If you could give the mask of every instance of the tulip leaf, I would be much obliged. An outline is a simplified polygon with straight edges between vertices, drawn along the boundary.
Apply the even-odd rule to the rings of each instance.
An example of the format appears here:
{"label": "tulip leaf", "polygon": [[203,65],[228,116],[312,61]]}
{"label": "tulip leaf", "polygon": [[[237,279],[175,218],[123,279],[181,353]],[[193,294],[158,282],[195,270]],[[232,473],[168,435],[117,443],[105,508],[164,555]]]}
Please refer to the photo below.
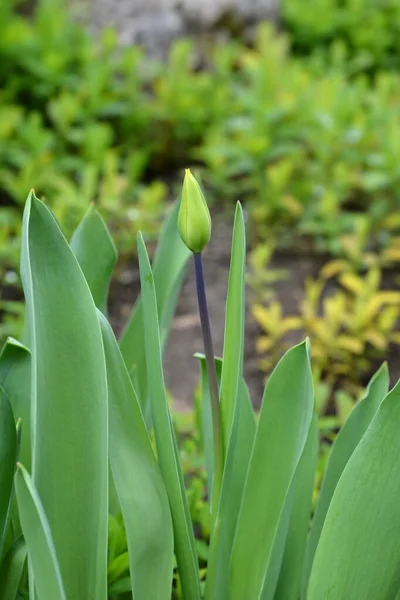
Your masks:
{"label": "tulip leaf", "polygon": [[14,418],[11,406],[5,391],[0,386],[0,559],[3,551],[10,514],[11,506],[13,482],[15,468],[17,449],[17,436]]}
{"label": "tulip leaf", "polygon": [[107,313],[107,302],[109,287],[113,271],[117,261],[117,251],[109,231],[103,219],[95,208],[94,204],[91,204],[77,228],[73,234],[70,244],[73,251],[81,267],[91,291],[94,300],[97,307],[105,314]]}
{"label": "tulip leaf", "polygon": [[21,534],[12,544],[5,556],[0,567],[0,598],[3,600],[15,600],[20,582],[27,555],[27,550],[24,538]]}
{"label": "tulip leaf", "polygon": [[132,591],[135,598],[170,599],[171,595],[173,563],[173,532],[169,504],[163,480],[154,454],[135,392],[117,342],[109,324],[100,312],[99,316],[103,337],[107,368],[109,403],[109,448],[111,467],[124,519],[129,555]]}
{"label": "tulip leaf", "polygon": [[15,419],[21,419],[22,427],[20,458],[21,462],[29,468],[31,464],[31,447],[30,424],[30,395],[31,361],[30,351],[25,346],[10,336],[7,340],[0,355],[0,384],[6,392],[10,401],[13,411]]}
{"label": "tulip leaf", "polygon": [[[211,401],[206,362],[204,354],[198,353],[194,356],[200,360],[201,377],[200,400],[200,413],[202,437],[202,442],[204,453],[205,464],[207,475],[209,497],[211,496],[213,473],[214,464],[213,453],[213,433],[212,416]],[[222,359],[215,358],[215,362],[217,375],[218,384],[220,385],[220,381],[222,368]]]}
{"label": "tulip leaf", "polygon": [[215,598],[223,596],[228,584],[230,556],[247,472],[255,434],[255,420],[247,388],[242,378],[243,366],[245,289],[245,267],[246,253],[245,230],[242,209],[238,202],[236,209],[233,237],[225,322],[224,355],[221,374],[220,394],[224,444],[226,457],[220,500],[214,528],[211,536],[210,559],[207,575],[206,598]]}
{"label": "tulip leaf", "polygon": [[108,476],[107,388],[105,360],[101,332],[95,305],[84,275],[72,251],[50,211],[31,192],[24,210],[21,272],[28,312],[32,359],[31,421],[32,425],[32,477],[49,522],[68,600],[87,598],[94,600],[104,600],[107,588]]}
{"label": "tulip leaf", "polygon": [[388,392],[389,376],[386,363],[384,363],[372,378],[368,386],[364,397],[357,403],[339,432],[332,446],[320,490],[308,541],[303,575],[302,594],[305,599],[307,585],[320,535],[333,494],[342,473],[347,463],[368,427],[382,400]]}
{"label": "tulip leaf", "polygon": [[342,600],[349,597],[353,600],[394,599],[400,587],[400,514],[398,507],[400,492],[400,479],[398,475],[398,459],[400,452],[400,381],[381,403],[369,426],[348,461],[336,486],[323,527],[315,555],[308,588],[307,600]]}
{"label": "tulip leaf", "polygon": [[257,600],[260,596],[269,567],[273,564],[277,545],[285,531],[282,524],[285,520],[288,505],[286,499],[293,489],[293,481],[307,437],[312,413],[313,399],[312,378],[306,341],[289,350],[282,358],[269,378],[265,390],[241,506],[239,514],[232,552],[230,574],[230,599],[235,600]]}
{"label": "tulip leaf", "polygon": [[[180,204],[176,203],[170,213],[161,232],[153,263],[153,269],[154,281],[157,298],[157,308],[160,330],[162,350],[165,347],[178,295],[182,282],[186,263],[191,253],[183,243],[177,229],[177,218]],[[142,299],[138,298],[127,324],[120,339],[120,346],[123,357],[132,378],[147,424],[150,418],[150,409],[148,401],[148,389],[146,363],[146,358],[144,348],[144,336],[142,306]]]}
{"label": "tulip leaf", "polygon": [[156,442],[158,458],[169,500],[174,528],[175,544],[175,550],[184,597],[193,600],[200,597],[200,588],[198,570],[197,555],[192,526],[173,426],[167,400],[162,364],[160,334],[158,319],[155,283],[143,238],[139,233],[138,238],[138,250],[143,306],[144,333],[150,402]]}
{"label": "tulip leaf", "polygon": [[220,399],[224,454],[226,456],[230,439],[237,406],[237,399],[242,378],[243,368],[244,326],[245,294],[246,244],[244,219],[241,205],[237,202],[233,234],[231,260],[226,307],[223,359],[220,389]]}
{"label": "tulip leaf", "polygon": [[66,600],[63,583],[49,524],[39,497],[26,470],[20,463],[15,477],[16,487],[16,492],[20,513],[22,528],[27,547],[32,570],[35,578],[35,586],[40,600]]}
{"label": "tulip leaf", "polygon": [[[307,439],[297,469],[294,482],[294,490],[290,517],[279,577],[275,593],[274,600],[298,600],[301,587],[303,566],[312,507],[312,499],[315,476],[317,468],[319,439],[318,423],[316,414],[314,413],[310,426]],[[262,600],[266,600],[263,594]]]}
{"label": "tulip leaf", "polygon": [[[213,449],[211,411],[211,406],[205,356],[197,352],[194,356],[200,360],[201,372],[201,399],[202,443],[204,451],[206,468],[208,480],[212,479],[213,473]],[[250,453],[253,444],[256,427],[255,413],[252,406],[248,388],[244,379],[242,379],[239,396],[240,408],[239,413],[238,436],[237,444],[241,447],[245,445]],[[218,383],[220,383],[223,359],[215,357],[215,362],[216,366]],[[211,490],[211,484],[208,482],[208,489]]]}

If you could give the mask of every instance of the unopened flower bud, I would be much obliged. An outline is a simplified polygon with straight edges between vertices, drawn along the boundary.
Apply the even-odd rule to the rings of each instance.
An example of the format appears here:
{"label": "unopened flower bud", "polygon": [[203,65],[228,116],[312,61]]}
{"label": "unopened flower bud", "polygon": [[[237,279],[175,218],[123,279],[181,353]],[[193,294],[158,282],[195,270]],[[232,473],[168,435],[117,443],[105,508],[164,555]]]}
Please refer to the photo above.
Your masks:
{"label": "unopened flower bud", "polygon": [[204,196],[198,183],[190,171],[190,169],[186,169],[183,186],[181,203],[178,218],[178,229],[181,237],[185,245],[195,254],[201,253],[208,243],[211,235],[211,217]]}

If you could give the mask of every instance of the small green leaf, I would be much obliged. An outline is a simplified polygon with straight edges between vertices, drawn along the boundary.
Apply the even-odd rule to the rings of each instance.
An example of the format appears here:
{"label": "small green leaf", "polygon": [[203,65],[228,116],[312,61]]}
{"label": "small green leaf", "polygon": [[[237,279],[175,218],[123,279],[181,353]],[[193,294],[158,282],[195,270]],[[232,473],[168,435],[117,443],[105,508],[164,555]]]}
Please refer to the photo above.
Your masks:
{"label": "small green leaf", "polygon": [[35,586],[40,600],[66,600],[62,579],[49,524],[39,497],[27,472],[20,464],[15,477],[16,485],[16,491],[22,527],[28,550],[30,562],[35,579]]}
{"label": "small green leaf", "polygon": [[302,587],[302,597],[305,598],[308,581],[321,532],[334,491],[347,463],[368,427],[380,404],[388,391],[389,381],[389,373],[385,362],[372,378],[367,388],[364,398],[357,403],[339,432],[331,449],[320,491],[317,504],[307,545]]}
{"label": "small green leaf", "polygon": [[17,447],[17,438],[15,422],[11,406],[5,391],[0,386],[0,558],[1,558],[6,536],[10,513],[13,483],[15,467]]}
{"label": "small green leaf", "polygon": [[27,550],[24,538],[21,534],[14,542],[9,549],[0,567],[0,598],[3,600],[15,600],[26,559],[27,554]]}
{"label": "small green leaf", "polygon": [[99,316],[103,337],[107,369],[109,405],[109,448],[111,467],[124,519],[129,556],[133,595],[138,598],[167,599],[171,597],[173,562],[173,535],[171,515],[165,487],[151,444],[135,392],[116,340],[109,324],[100,312]]}
{"label": "small green leaf", "polygon": [[157,304],[154,279],[143,238],[139,233],[138,238],[138,249],[143,306],[144,332],[150,401],[159,463],[168,495],[174,528],[175,542],[175,550],[184,596],[191,600],[200,599],[200,591],[197,556],[193,531],[175,437],[168,405],[163,374],[160,337],[157,310]]}
{"label": "small green leaf", "polygon": [[86,278],[96,305],[105,315],[107,312],[107,302],[109,287],[113,271],[117,261],[117,251],[109,231],[103,219],[92,203],[72,236],[70,244]]}
{"label": "small green leaf", "polygon": [[125,577],[121,579],[112,583],[109,587],[109,595],[110,597],[114,596],[118,596],[120,594],[128,593],[132,591],[131,581],[129,577]]}
{"label": "small green leaf", "polygon": [[[213,451],[212,436],[211,407],[207,372],[205,358],[204,354],[196,353],[194,356],[200,360],[201,372],[201,412],[203,445],[205,458],[205,462],[208,480],[212,479],[213,473]],[[252,406],[247,384],[243,378],[240,387],[239,399],[240,405],[237,445],[242,448],[246,446],[251,453],[256,427],[255,413]],[[221,358],[215,358],[218,383],[220,383],[223,362]],[[208,489],[211,490],[211,484],[208,482]]]}
{"label": "small green leaf", "polygon": [[368,428],[349,459],[336,486],[322,530],[315,555],[308,588],[307,600],[342,600],[346,598],[353,600],[371,600],[395,598],[400,586],[400,514],[399,510],[400,480],[398,473],[398,463],[400,452],[400,381],[381,403]]}
{"label": "small green leaf", "polygon": [[31,355],[29,350],[22,344],[18,341],[10,337],[7,340],[0,355],[0,384],[6,392],[12,407],[15,419],[21,419],[22,425],[21,448],[20,461],[30,469],[31,461],[30,409],[31,363]]}
{"label": "small green leaf", "polygon": [[264,582],[268,569],[274,558],[274,550],[283,517],[287,499],[307,437],[312,413],[313,399],[312,375],[305,341],[288,351],[281,360],[269,378],[264,395],[237,525],[232,554],[230,576],[230,599],[235,600],[258,600],[264,586]]}
{"label": "small green leaf", "polygon": [[[197,353],[195,357],[200,359],[201,379],[201,387],[200,392],[201,396],[200,400],[201,404],[200,408],[201,416],[202,443],[203,445],[206,470],[207,474],[209,496],[211,496],[213,473],[213,467],[214,463],[213,454],[213,434],[212,417],[211,402],[206,363],[204,354]],[[215,361],[218,384],[220,384],[221,373],[222,369],[222,359],[216,358]]]}

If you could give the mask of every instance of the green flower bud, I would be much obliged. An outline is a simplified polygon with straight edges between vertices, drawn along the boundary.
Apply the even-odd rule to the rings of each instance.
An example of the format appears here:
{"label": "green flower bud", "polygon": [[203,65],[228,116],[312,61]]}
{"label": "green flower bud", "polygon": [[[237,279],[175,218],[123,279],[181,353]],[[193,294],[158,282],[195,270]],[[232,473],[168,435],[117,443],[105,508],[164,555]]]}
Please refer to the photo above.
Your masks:
{"label": "green flower bud", "polygon": [[190,169],[186,169],[183,186],[181,203],[178,218],[178,229],[183,242],[195,254],[201,253],[208,243],[211,235],[211,219],[209,210],[199,184],[191,173]]}

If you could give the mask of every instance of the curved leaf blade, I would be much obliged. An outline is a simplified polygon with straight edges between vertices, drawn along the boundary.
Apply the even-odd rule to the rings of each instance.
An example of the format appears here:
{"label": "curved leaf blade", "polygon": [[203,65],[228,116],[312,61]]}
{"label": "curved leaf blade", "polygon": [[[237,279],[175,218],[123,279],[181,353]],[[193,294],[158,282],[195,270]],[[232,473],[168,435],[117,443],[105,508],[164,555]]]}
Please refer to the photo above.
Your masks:
{"label": "curved leaf blade", "polygon": [[21,462],[29,468],[31,464],[30,405],[31,365],[31,355],[29,350],[21,343],[13,338],[9,337],[6,341],[0,356],[0,384],[6,392],[10,401],[13,411],[16,420],[21,419],[22,427],[20,458]]}
{"label": "curved leaf blade", "polygon": [[96,209],[93,203],[91,204],[72,236],[70,245],[78,261],[85,276],[96,305],[104,314],[107,314],[107,302],[109,287],[113,271],[117,261],[117,251],[109,231],[103,219]]}
{"label": "curved leaf blade", "polygon": [[227,453],[236,411],[238,407],[237,399],[243,372],[244,330],[245,292],[246,246],[245,228],[242,208],[238,201],[236,208],[232,244],[231,259],[226,306],[223,358],[220,389],[220,401],[224,451],[225,457]]}
{"label": "curved leaf blade", "polygon": [[[153,271],[157,302],[157,310],[159,321],[162,350],[165,347],[177,299],[182,282],[186,264],[191,253],[182,242],[177,227],[177,218],[179,210],[179,203],[175,203],[162,229],[153,262]],[[148,389],[145,352],[144,347],[144,336],[142,306],[142,300],[140,296],[134,307],[120,340],[120,346],[123,357],[133,381],[147,424],[149,420],[150,408],[148,402]]]}
{"label": "curved leaf blade", "polygon": [[169,500],[174,528],[175,544],[175,550],[184,596],[194,600],[200,597],[200,590],[197,557],[192,526],[177,447],[166,395],[163,373],[160,337],[157,310],[157,304],[154,279],[143,238],[139,232],[138,237],[138,250],[143,304],[144,334],[146,354],[147,372],[151,408],[159,463]]}
{"label": "curved leaf blade", "polygon": [[306,341],[288,351],[280,361],[268,380],[265,390],[247,477],[233,546],[230,573],[230,592],[232,600],[240,600],[244,597],[248,600],[258,600],[264,586],[265,577],[274,558],[274,552],[287,499],[306,440],[311,419],[313,402],[313,389],[311,372]]}
{"label": "curved leaf blade", "polygon": [[318,458],[319,435],[317,416],[314,412],[310,425],[307,440],[302,453],[295,476],[293,500],[290,518],[280,572],[275,594],[273,600],[299,600],[308,531],[311,517],[313,490]]}
{"label": "curved leaf blade", "polygon": [[346,465],[371,422],[381,402],[388,392],[389,382],[388,366],[384,363],[371,379],[364,396],[355,406],[338,434],[332,446],[328,460],[317,502],[307,546],[303,577],[302,592],[304,598],[316,550],[331,500],[340,477]]}
{"label": "curved leaf blade", "polygon": [[[201,379],[200,394],[200,411],[202,442],[205,458],[205,463],[208,480],[208,489],[211,493],[211,483],[213,475],[213,451],[211,405],[206,364],[204,354],[196,353],[195,356],[200,362]],[[238,398],[240,405],[238,421],[238,433],[237,444],[240,448],[247,447],[250,454],[254,439],[256,428],[256,422],[254,410],[252,405],[248,388],[244,379],[242,378]],[[223,359],[216,357],[215,362],[216,366],[218,383],[220,384]]]}
{"label": "curved leaf blade", "polygon": [[22,527],[28,550],[29,558],[35,578],[35,587],[41,600],[66,600],[62,579],[49,525],[42,505],[38,495],[27,472],[20,463],[15,476],[16,491]]}
{"label": "curved leaf blade", "polygon": [[395,597],[400,587],[400,514],[398,507],[400,492],[400,479],[398,475],[398,459],[400,451],[400,381],[381,403],[370,425],[351,456],[336,486],[323,527],[312,568],[307,596],[307,600],[341,600],[348,597],[354,600],[388,600]]}
{"label": "curved leaf blade", "polygon": [[17,538],[9,549],[2,562],[0,568],[0,598],[3,600],[15,600],[16,598],[18,589],[27,555],[27,550],[24,538],[22,535]]}
{"label": "curved leaf blade", "polygon": [[3,549],[9,520],[12,495],[13,481],[15,468],[17,448],[17,438],[15,422],[11,406],[5,391],[0,386],[0,559]]}
{"label": "curved leaf blade", "polygon": [[99,313],[105,351],[107,370],[109,402],[109,450],[111,467],[124,519],[129,555],[132,591],[135,598],[151,598],[155,600],[166,600],[171,597],[173,562],[173,532],[169,505],[164,483],[151,444],[136,395],[117,342],[109,324],[103,315]]}
{"label": "curved leaf blade", "polygon": [[207,574],[206,598],[216,598],[224,596],[229,580],[229,563],[242,496],[255,434],[255,420],[247,388],[242,376],[243,370],[246,248],[245,227],[241,205],[237,202],[233,232],[231,259],[226,309],[225,335],[220,390],[221,411],[225,457],[225,462],[219,506],[213,508],[216,513],[215,527],[212,533],[210,552],[211,557]]}
{"label": "curved leaf blade", "polygon": [[68,600],[79,600],[83,597],[95,600],[104,600],[107,588],[106,573],[107,564],[108,502],[108,476],[107,387],[105,362],[102,338],[95,305],[85,278],[73,253],[50,211],[31,192],[24,211],[21,272],[28,312],[32,357],[31,420],[33,480],[42,502],[50,525]]}

